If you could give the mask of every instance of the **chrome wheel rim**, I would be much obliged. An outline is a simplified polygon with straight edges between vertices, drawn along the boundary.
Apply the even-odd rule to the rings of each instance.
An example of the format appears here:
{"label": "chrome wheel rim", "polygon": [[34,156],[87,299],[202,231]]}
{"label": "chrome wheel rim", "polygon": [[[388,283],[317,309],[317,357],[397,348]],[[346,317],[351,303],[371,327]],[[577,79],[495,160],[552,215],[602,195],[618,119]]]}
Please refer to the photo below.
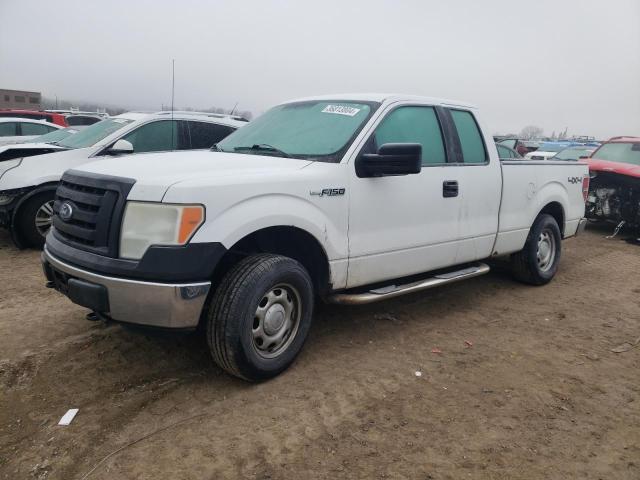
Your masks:
{"label": "chrome wheel rim", "polygon": [[296,336],[299,327],[301,314],[301,301],[299,292],[289,284],[278,284],[266,292],[262,297],[255,311],[252,327],[252,339],[254,348],[259,355],[265,358],[275,358],[288,348]]}
{"label": "chrome wheel rim", "polygon": [[46,237],[52,225],[53,207],[54,201],[50,200],[41,206],[36,213],[35,220],[35,225],[36,229],[41,236]]}
{"label": "chrome wheel rim", "polygon": [[548,271],[554,263],[556,255],[556,241],[554,236],[550,230],[544,229],[539,236],[537,246],[537,261],[539,269],[543,272]]}

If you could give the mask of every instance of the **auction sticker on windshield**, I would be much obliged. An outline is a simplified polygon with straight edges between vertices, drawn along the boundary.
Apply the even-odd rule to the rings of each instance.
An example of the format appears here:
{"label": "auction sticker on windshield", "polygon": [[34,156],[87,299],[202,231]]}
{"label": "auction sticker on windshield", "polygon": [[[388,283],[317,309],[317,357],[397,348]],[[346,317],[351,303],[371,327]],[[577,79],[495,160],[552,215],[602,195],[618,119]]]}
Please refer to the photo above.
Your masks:
{"label": "auction sticker on windshield", "polygon": [[352,117],[356,115],[361,109],[348,106],[338,105],[333,105],[329,104],[322,111],[322,113],[330,113],[349,116]]}

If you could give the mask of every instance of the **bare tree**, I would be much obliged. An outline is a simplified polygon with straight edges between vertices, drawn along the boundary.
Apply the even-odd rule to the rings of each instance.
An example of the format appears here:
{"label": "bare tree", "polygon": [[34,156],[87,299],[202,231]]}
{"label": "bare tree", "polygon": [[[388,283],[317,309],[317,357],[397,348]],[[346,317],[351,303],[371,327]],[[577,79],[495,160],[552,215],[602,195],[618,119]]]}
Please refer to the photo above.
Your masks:
{"label": "bare tree", "polygon": [[540,137],[543,135],[543,129],[536,126],[530,125],[523,128],[520,133],[520,137],[528,140]]}

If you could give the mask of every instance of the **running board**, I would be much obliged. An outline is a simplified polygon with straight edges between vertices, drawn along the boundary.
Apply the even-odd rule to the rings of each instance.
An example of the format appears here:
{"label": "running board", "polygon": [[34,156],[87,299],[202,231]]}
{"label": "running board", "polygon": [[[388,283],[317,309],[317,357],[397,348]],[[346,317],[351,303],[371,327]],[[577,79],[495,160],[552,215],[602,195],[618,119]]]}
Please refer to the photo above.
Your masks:
{"label": "running board", "polygon": [[361,293],[339,293],[331,295],[327,298],[327,303],[346,305],[355,305],[366,304],[384,300],[406,294],[420,291],[463,280],[485,274],[489,272],[490,267],[482,262],[477,264],[460,270],[442,273],[426,279],[402,285],[391,285],[375,289]]}

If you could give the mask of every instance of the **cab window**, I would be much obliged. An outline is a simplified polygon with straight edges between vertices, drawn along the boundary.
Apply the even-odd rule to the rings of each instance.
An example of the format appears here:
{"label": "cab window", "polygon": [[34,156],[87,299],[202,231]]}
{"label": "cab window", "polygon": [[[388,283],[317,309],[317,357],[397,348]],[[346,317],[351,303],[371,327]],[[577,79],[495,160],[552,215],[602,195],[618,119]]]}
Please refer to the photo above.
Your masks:
{"label": "cab window", "polygon": [[177,149],[178,129],[178,122],[171,120],[162,120],[148,123],[131,132],[122,138],[128,141],[133,145],[134,153],[152,152],[161,151],[169,151]]}
{"label": "cab window", "polygon": [[450,110],[451,115],[458,135],[462,151],[463,161],[466,164],[479,164],[486,163],[488,158],[479,128],[471,112],[460,110]]}
{"label": "cab window", "polygon": [[444,144],[441,128],[434,108],[425,106],[407,106],[397,108],[388,114],[377,127],[374,135],[375,149],[386,143],[417,143],[422,145],[422,165],[439,164],[447,163]]}

